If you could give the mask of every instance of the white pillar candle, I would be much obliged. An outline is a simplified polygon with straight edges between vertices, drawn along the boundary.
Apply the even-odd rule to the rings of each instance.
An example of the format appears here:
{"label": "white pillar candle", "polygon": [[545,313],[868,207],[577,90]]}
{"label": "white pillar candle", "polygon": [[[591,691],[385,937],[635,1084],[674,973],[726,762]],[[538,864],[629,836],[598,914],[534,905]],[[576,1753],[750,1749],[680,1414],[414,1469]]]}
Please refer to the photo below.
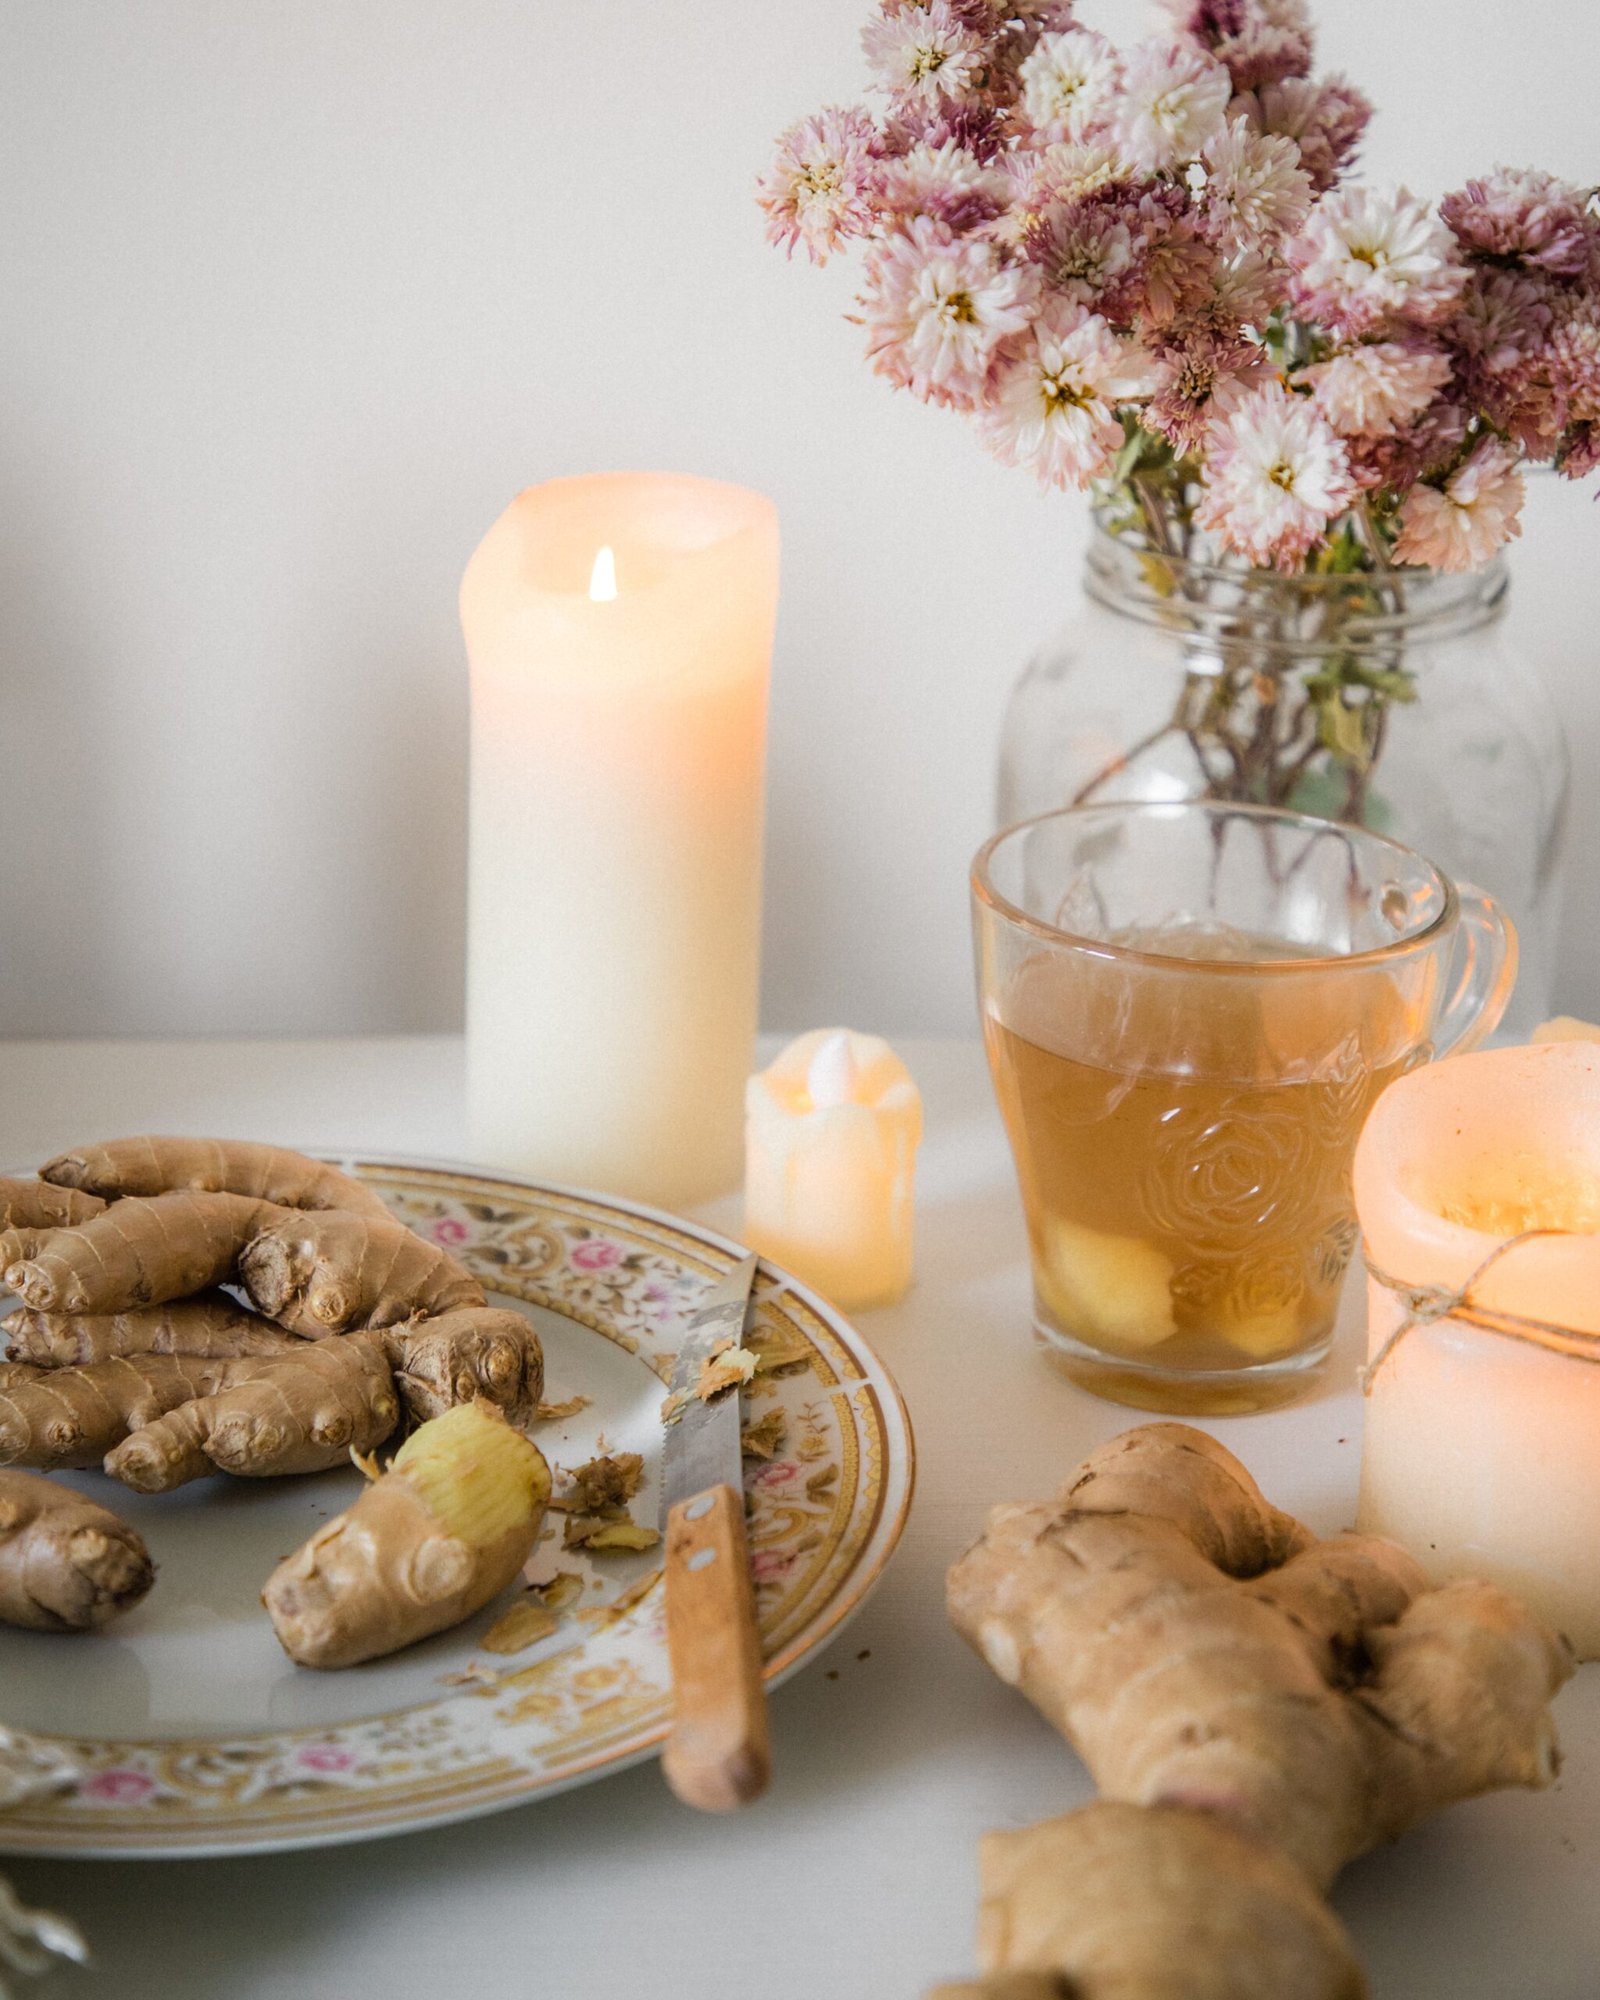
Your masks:
{"label": "white pillar candle", "polygon": [[642,474],[563,479],[524,491],[488,533],[468,564],[460,595],[472,693],[467,1031],[469,1128],[474,1156],[547,1177],[680,1207],[738,1183],[742,1096],[756,1025],[766,707],[778,571],[778,527],[770,501],[738,488],[689,477]]}
{"label": "white pillar candle", "polygon": [[880,1037],[823,1029],[795,1039],[768,1069],[750,1079],[746,1101],[745,1241],[847,1310],[888,1303],[904,1295],[912,1275],[914,1161],[922,1130],[921,1098],[905,1065]]}
{"label": "white pillar candle", "polygon": [[[1581,1658],[1600,1658],[1600,1564],[1594,1549],[1600,1510],[1600,1214],[1600,1048],[1568,1041],[1454,1057],[1399,1079],[1377,1102],[1360,1140],[1354,1168],[1355,1197],[1369,1260],[1385,1276],[1458,1294],[1502,1242],[1535,1227],[1563,1230],[1507,1249],[1471,1286],[1481,1318],[1463,1313],[1412,1326],[1383,1353],[1408,1310],[1392,1290],[1371,1282],[1370,1339],[1359,1526],[1402,1542],[1435,1580],[1482,1576],[1516,1592],[1571,1638]],[[1482,1322],[1498,1313],[1575,1333],[1511,1337]]]}

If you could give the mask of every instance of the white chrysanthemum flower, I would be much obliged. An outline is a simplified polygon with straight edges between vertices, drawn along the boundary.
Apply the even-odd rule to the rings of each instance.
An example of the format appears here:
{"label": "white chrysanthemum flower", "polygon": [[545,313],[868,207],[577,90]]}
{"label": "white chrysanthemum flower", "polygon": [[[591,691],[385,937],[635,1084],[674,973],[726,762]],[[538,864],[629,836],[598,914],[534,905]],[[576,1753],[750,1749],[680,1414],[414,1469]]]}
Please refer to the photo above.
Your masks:
{"label": "white chrysanthemum flower", "polygon": [[1300,165],[1298,147],[1288,138],[1255,133],[1245,119],[1237,118],[1206,144],[1201,156],[1203,209],[1209,223],[1231,244],[1242,249],[1271,245],[1300,229],[1309,214],[1313,197],[1311,181]]}
{"label": "white chrysanthemum flower", "polygon": [[1462,573],[1480,566],[1521,531],[1520,516],[1524,498],[1524,481],[1508,448],[1495,437],[1484,440],[1441,489],[1421,483],[1413,487],[1400,509],[1400,530],[1393,552],[1398,563]]}
{"label": "white chrysanthemum flower", "polygon": [[980,85],[990,54],[984,39],[965,23],[948,0],[928,0],[926,5],[910,5],[876,16],[863,31],[862,46],[876,79],[892,94],[932,105],[961,99]]}
{"label": "white chrysanthemum flower", "polygon": [[1276,381],[1251,393],[1216,421],[1209,432],[1203,495],[1195,517],[1200,525],[1254,565],[1293,570],[1357,496],[1345,447],[1311,400],[1292,395]]}
{"label": "white chrysanthemum flower", "polygon": [[1392,436],[1426,409],[1453,373],[1450,359],[1438,350],[1410,348],[1398,342],[1382,342],[1357,347],[1303,370],[1303,378],[1313,384],[1313,400],[1341,436],[1374,438]]}
{"label": "white chrysanthemum flower", "polygon": [[1394,319],[1429,325],[1447,315],[1457,303],[1468,276],[1451,231],[1426,205],[1403,188],[1388,196],[1360,186],[1341,188],[1316,203],[1302,232],[1288,245],[1293,297],[1304,314],[1354,338]]}
{"label": "white chrysanthemum flower", "polygon": [[1124,150],[1141,169],[1156,172],[1182,167],[1199,158],[1205,147],[1224,130],[1232,86],[1228,71],[1200,49],[1184,43],[1154,41],[1138,45],[1125,60],[1115,131]]}
{"label": "white chrysanthemum flower", "polygon": [[863,300],[869,352],[878,371],[927,400],[965,409],[975,406],[1001,342],[1027,328],[1038,281],[1029,269],[1003,263],[993,245],[974,237],[957,238],[931,218],[919,218],[877,247],[868,260]]}
{"label": "white chrysanthemum flower", "polygon": [[1115,409],[1121,402],[1149,394],[1154,373],[1148,357],[1133,344],[1117,336],[1102,318],[1079,307],[1054,308],[1042,316],[1025,351],[1006,367],[978,421],[986,441],[1002,463],[1031,466],[1045,485],[1082,487],[1106,469],[1125,440]]}
{"label": "white chrysanthemum flower", "polygon": [[1114,112],[1121,73],[1117,53],[1110,41],[1092,31],[1076,30],[1042,36],[1020,69],[1024,112],[1037,131],[1057,140],[1081,141],[1105,126]]}

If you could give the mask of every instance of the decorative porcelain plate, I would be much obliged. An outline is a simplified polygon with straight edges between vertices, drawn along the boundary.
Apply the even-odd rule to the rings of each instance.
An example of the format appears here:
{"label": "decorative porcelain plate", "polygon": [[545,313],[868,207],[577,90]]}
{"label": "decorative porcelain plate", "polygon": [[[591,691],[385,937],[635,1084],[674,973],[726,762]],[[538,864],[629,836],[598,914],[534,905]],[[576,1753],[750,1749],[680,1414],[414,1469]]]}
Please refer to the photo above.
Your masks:
{"label": "decorative porcelain plate", "polygon": [[[137,1525],[159,1565],[158,1585],[144,1603],[99,1635],[48,1635],[0,1629],[0,1792],[0,1852],[195,1856],[351,1841],[469,1817],[567,1788],[644,1758],[661,1744],[670,1716],[659,1553],[565,1550],[557,1513],[529,1569],[537,1579],[565,1570],[583,1583],[548,1637],[510,1657],[481,1645],[510,1599],[396,1657],[336,1673],[297,1669],[282,1653],[256,1595],[275,1563],[358,1493],[355,1468],[296,1481],[207,1480],[167,1496],[139,1497],[92,1473],[65,1475]],[[373,1183],[402,1219],[471,1266],[499,1304],[514,1304],[536,1324],[545,1346],[547,1402],[585,1406],[548,1417],[533,1433],[555,1468],[573,1469],[603,1449],[643,1453],[646,1480],[630,1511],[641,1524],[657,1525],[662,1402],[682,1322],[740,1253],[697,1226],[620,1202],[441,1164],[352,1159],[339,1162]],[[744,1396],[752,1450],[745,1467],[758,1612],[769,1684],[792,1672],[836,1634],[879,1579],[907,1518],[914,1474],[911,1430],[894,1382],[857,1333],[798,1282],[763,1264],[756,1282],[750,1342],[764,1362]]]}

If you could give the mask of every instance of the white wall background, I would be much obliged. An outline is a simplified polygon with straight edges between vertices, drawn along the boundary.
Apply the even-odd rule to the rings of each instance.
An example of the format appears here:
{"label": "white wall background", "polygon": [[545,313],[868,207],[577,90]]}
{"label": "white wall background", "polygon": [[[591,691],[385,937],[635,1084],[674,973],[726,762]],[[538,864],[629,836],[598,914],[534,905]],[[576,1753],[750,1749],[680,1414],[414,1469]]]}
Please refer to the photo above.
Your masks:
{"label": "white wall background", "polygon": [[[762,486],[781,506],[786,546],[772,745],[766,1020],[785,1027],[838,1018],[890,1030],[965,1030],[970,1019],[963,871],[987,825],[995,739],[1005,692],[1028,649],[1059,620],[1082,540],[1082,509],[990,464],[959,422],[892,395],[860,363],[844,267],[817,274],[764,248],[750,182],[782,124],[859,88],[861,0],[131,0],[0,0],[0,749],[6,768],[0,889],[0,1033],[306,1032],[448,1028],[459,1019],[466,691],[453,605],[460,568],[481,532],[522,484],[593,467],[679,467]],[[1591,0],[1322,0],[1323,54],[1378,98],[1367,171],[1435,194],[1500,160],[1600,179],[1600,11]],[[1576,752],[1571,918],[1558,998],[1574,1010],[1600,1006],[1600,890],[1588,865],[1600,827],[1600,514],[1587,494],[1546,481],[1535,491],[1518,560],[1518,629],[1556,691]],[[1083,18],[1127,39],[1148,19],[1141,0],[1084,0]]]}

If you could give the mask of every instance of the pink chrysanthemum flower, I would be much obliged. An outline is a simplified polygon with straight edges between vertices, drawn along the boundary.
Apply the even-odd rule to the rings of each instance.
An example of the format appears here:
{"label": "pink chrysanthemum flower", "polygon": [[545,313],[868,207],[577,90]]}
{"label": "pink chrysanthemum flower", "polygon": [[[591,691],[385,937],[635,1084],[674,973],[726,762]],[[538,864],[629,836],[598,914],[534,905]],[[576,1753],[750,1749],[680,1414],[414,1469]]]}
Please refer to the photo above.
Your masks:
{"label": "pink chrysanthemum flower", "polygon": [[1302,314],[1351,339],[1396,322],[1427,325],[1445,318],[1457,304],[1468,278],[1453,236],[1423,202],[1401,189],[1391,196],[1363,187],[1347,187],[1322,198],[1286,251],[1292,270],[1291,295]]}
{"label": "pink chrysanthemum flower", "polygon": [[1557,470],[1565,477],[1575,480],[1584,478],[1600,467],[1600,422],[1585,422],[1573,426],[1562,440],[1555,461]]}
{"label": "pink chrysanthemum flower", "polygon": [[1284,278],[1281,265],[1257,249],[1237,253],[1218,265],[1212,276],[1212,297],[1206,309],[1210,318],[1227,325],[1258,330],[1264,327],[1282,298]]}
{"label": "pink chrysanthemum flower", "polygon": [[1234,120],[1205,146],[1201,158],[1205,181],[1198,197],[1207,226],[1229,247],[1241,249],[1272,245],[1301,229],[1310,211],[1313,192],[1309,176],[1301,169],[1297,145],[1284,136],[1257,134],[1243,117]]}
{"label": "pink chrysanthemum flower", "polygon": [[1439,212],[1467,253],[1498,259],[1510,259],[1561,276],[1580,276],[1586,268],[1596,225],[1589,213],[1586,192],[1546,172],[1500,168],[1488,177],[1469,181],[1464,189],[1443,198]]}
{"label": "pink chrysanthemum flower", "polygon": [[1062,204],[1045,214],[1026,240],[1026,256],[1035,264],[1046,287],[1064,301],[1094,310],[1109,320],[1125,321],[1138,294],[1142,271],[1143,239],[1138,242],[1118,206],[1093,201]]}
{"label": "pink chrysanthemum flower", "polygon": [[1436,348],[1390,341],[1358,346],[1305,369],[1301,378],[1313,384],[1313,401],[1337,432],[1346,438],[1390,436],[1418,417],[1450,379],[1453,371],[1449,357]]}
{"label": "pink chrysanthemum flower", "polygon": [[902,222],[926,215],[943,223],[957,234],[999,217],[1010,200],[1010,186],[1004,174],[984,164],[973,154],[949,139],[937,147],[919,143],[903,155],[883,162],[877,190],[879,208]]}
{"label": "pink chrysanthemum flower", "polygon": [[988,165],[1003,167],[1006,120],[986,97],[958,103],[900,100],[886,125],[877,150],[882,158],[900,157],[919,144],[935,148],[952,143]]}
{"label": "pink chrysanthemum flower", "polygon": [[1007,243],[1023,249],[1058,212],[1098,196],[1129,189],[1132,170],[1116,148],[1100,141],[1083,144],[1055,143],[1039,151],[1024,150],[1008,155],[1003,164],[1016,189],[1010,206],[995,231]]}
{"label": "pink chrysanthemum flower", "polygon": [[1138,263],[1139,294],[1135,310],[1157,329],[1197,312],[1215,300],[1219,258],[1201,223],[1176,187],[1169,185],[1155,187],[1139,199],[1136,211],[1136,244],[1143,244]]}
{"label": "pink chrysanthemum flower", "polygon": [[1193,162],[1225,126],[1232,86],[1226,69],[1199,49],[1180,42],[1151,41],[1136,46],[1126,58],[1114,129],[1118,143],[1138,168],[1150,172],[1167,172]]}
{"label": "pink chrysanthemum flower", "polygon": [[1444,331],[1456,355],[1459,374],[1469,395],[1495,426],[1513,436],[1522,450],[1535,458],[1549,455],[1565,420],[1563,405],[1552,380],[1551,365],[1555,318],[1549,282],[1511,270],[1475,265],[1459,306]]}
{"label": "pink chrysanthemum flower", "polygon": [[1265,133],[1289,137],[1298,145],[1302,164],[1318,194],[1328,191],[1352,162],[1373,110],[1368,99],[1339,76],[1320,82],[1298,77],[1263,86],[1258,92],[1241,96],[1233,107]]}
{"label": "pink chrysanthemum flower", "polygon": [[979,420],[985,439],[1002,463],[1032,466],[1043,485],[1082,487],[1106,469],[1125,440],[1116,405],[1148,392],[1151,374],[1146,358],[1131,344],[1117,337],[1103,319],[1080,308],[1055,306],[1042,314],[1025,349],[1005,367]]}
{"label": "pink chrysanthemum flower", "polygon": [[1313,56],[1313,34],[1306,0],[1164,0],[1178,30],[1200,44],[1228,68],[1236,90],[1245,91],[1308,72]]}
{"label": "pink chrysanthemum flower", "polygon": [[843,239],[863,234],[873,220],[871,194],[876,165],[871,152],[876,131],[870,118],[861,110],[830,108],[796,123],[781,136],[773,164],[759,179],[757,199],[766,215],[768,240],[791,252],[802,241],[813,261],[821,264]]}
{"label": "pink chrysanthemum flower", "polygon": [[1511,539],[1519,535],[1525,484],[1508,449],[1496,438],[1485,439],[1440,488],[1422,483],[1412,488],[1401,507],[1394,556],[1398,563],[1456,573],[1480,567]]}
{"label": "pink chrysanthemum flower", "polygon": [[863,30],[862,47],[876,80],[894,96],[933,105],[960,100],[981,87],[990,59],[989,43],[964,20],[949,0],[927,0],[927,4],[896,4],[885,9]]}
{"label": "pink chrysanthemum flower", "polygon": [[1457,310],[1446,328],[1447,337],[1477,369],[1491,375],[1505,375],[1522,367],[1549,342],[1554,318],[1546,287],[1524,274],[1476,266],[1471,272]]}
{"label": "pink chrysanthemum flower", "polygon": [[1142,416],[1146,426],[1167,438],[1176,451],[1186,455],[1202,451],[1211,422],[1235,409],[1249,392],[1274,380],[1272,364],[1260,348],[1243,339],[1230,337],[1203,326],[1184,331],[1158,346],[1152,397]]}
{"label": "pink chrysanthemum flower", "polygon": [[1355,437],[1345,440],[1353,474],[1364,493],[1386,488],[1395,494],[1404,493],[1420,479],[1438,477],[1459,458],[1471,426],[1471,412],[1457,400],[1453,388],[1399,430],[1383,437]]}
{"label": "pink chrysanthemum flower", "polygon": [[1558,318],[1550,349],[1550,375],[1552,386],[1561,403],[1564,424],[1590,425],[1600,420],[1600,298],[1574,300]]}
{"label": "pink chrysanthemum flower", "polygon": [[1199,525],[1252,564],[1290,570],[1300,567],[1308,551],[1324,538],[1329,524],[1351,504],[1357,492],[1343,443],[1308,399],[1293,396],[1275,382],[1254,391],[1210,426],[1203,494],[1195,517]]}
{"label": "pink chrysanthemum flower", "polygon": [[994,246],[976,237],[955,238],[942,224],[921,217],[876,246],[867,263],[863,305],[874,369],[930,402],[966,409],[977,404],[1001,343],[1028,327],[1037,283],[1031,271],[1002,262]]}
{"label": "pink chrysanthemum flower", "polygon": [[1120,65],[1116,50],[1104,37],[1084,29],[1042,36],[1019,70],[1022,110],[1041,138],[1057,141],[1081,142],[1105,130],[1114,114],[1120,79]]}

